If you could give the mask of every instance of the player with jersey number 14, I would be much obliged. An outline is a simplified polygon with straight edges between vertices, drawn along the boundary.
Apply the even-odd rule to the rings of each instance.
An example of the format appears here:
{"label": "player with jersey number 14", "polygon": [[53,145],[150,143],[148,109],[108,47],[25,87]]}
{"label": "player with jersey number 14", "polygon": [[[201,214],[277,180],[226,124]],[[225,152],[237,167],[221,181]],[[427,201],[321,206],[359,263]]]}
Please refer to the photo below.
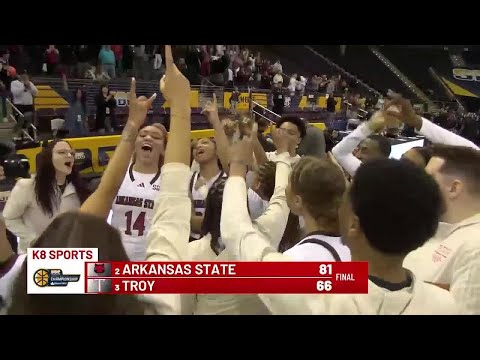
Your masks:
{"label": "player with jersey number 14", "polygon": [[135,141],[135,151],[124,179],[112,207],[111,225],[118,229],[121,233],[123,245],[130,260],[135,261],[143,261],[146,257],[146,235],[149,229],[154,210],[154,201],[160,189],[160,171],[163,163],[167,134],[166,129],[160,124],[154,124],[140,129]]}

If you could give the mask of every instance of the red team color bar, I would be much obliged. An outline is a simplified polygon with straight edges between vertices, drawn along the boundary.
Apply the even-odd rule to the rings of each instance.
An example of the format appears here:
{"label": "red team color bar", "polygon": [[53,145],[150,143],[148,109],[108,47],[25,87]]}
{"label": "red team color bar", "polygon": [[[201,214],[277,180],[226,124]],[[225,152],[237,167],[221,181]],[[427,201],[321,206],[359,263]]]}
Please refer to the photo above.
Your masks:
{"label": "red team color bar", "polygon": [[305,262],[121,262],[87,262],[85,270],[85,292],[97,294],[149,294],[153,293],[192,294],[248,294],[269,293],[290,294],[327,293],[368,293],[368,262],[331,262],[327,263]]}

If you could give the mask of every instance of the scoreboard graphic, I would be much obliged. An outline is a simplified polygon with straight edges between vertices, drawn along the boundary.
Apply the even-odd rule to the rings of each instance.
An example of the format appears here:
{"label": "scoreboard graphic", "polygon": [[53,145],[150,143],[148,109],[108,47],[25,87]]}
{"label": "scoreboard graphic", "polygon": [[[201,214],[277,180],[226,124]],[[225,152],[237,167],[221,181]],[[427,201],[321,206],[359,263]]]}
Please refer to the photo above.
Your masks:
{"label": "scoreboard graphic", "polygon": [[86,262],[85,267],[85,292],[93,294],[209,294],[250,294],[267,293],[298,294],[327,293],[368,293],[368,264],[363,262],[339,262],[325,263],[303,262],[241,262],[235,263],[201,262],[190,263],[186,262],[157,263],[151,262],[131,262],[127,263],[107,262]]}
{"label": "scoreboard graphic", "polygon": [[27,293],[32,294],[165,294],[312,294],[316,293],[357,294],[368,293],[368,262],[328,262],[324,263],[314,262],[121,262],[99,261],[98,249],[49,249],[27,249]]}

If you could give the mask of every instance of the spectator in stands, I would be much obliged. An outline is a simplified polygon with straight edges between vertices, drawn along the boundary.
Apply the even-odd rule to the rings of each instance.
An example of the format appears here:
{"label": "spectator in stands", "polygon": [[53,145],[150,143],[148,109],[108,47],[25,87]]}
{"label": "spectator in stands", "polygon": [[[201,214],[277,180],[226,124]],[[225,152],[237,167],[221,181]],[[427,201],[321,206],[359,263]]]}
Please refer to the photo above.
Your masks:
{"label": "spectator in stands", "polygon": [[480,133],[480,127],[478,121],[479,120],[476,120],[474,116],[469,114],[469,115],[464,117],[460,122],[461,126],[460,124],[459,134],[463,137],[475,143],[478,143],[480,139],[479,137]]}
{"label": "spectator in stands", "polygon": [[49,46],[45,52],[45,59],[46,69],[43,70],[46,71],[48,75],[53,75],[56,71],[57,65],[59,64],[60,58],[60,54],[59,50],[54,46],[56,45],[49,45]]}
{"label": "spectator in stands", "polygon": [[[261,75],[260,86],[261,89],[270,89],[271,87],[271,77],[268,72],[269,71],[263,70]],[[280,82],[278,77],[277,79],[280,86],[281,88],[283,85],[283,76]]]}
{"label": "spectator in stands", "polygon": [[123,47],[122,68],[124,72],[126,72],[127,76],[132,76],[132,71],[134,67],[134,50],[132,45],[124,45]]}
{"label": "spectator in stands", "polygon": [[335,79],[333,78],[329,80],[326,86],[326,90],[325,90],[327,94],[332,95],[334,95],[333,94],[335,90]]}
{"label": "spectator in stands", "polygon": [[110,91],[107,85],[101,85],[99,92],[95,98],[95,102],[97,107],[96,112],[96,123],[95,130],[101,133],[105,133],[105,128],[109,132],[113,132],[114,119],[115,113],[116,101],[114,95],[110,93]]}
{"label": "spectator in stands", "polygon": [[156,45],[154,51],[154,70],[159,73],[160,73],[162,66],[163,61],[162,56],[162,46],[158,45]]}
{"label": "spectator in stands", "polygon": [[288,89],[290,93],[290,96],[293,96],[297,88],[297,75],[295,72],[290,78],[289,82]]}
{"label": "spectator in stands", "polygon": [[0,62],[1,61],[3,63],[9,65],[10,53],[8,49],[3,49],[0,54],[1,54]]}
{"label": "spectator in stands", "polygon": [[7,104],[6,100],[10,97],[10,92],[1,80],[0,81],[0,121],[8,122],[7,109]]}
{"label": "spectator in stands", "polygon": [[272,92],[273,104],[273,106],[272,111],[278,115],[282,115],[283,113],[284,108],[285,104],[284,93],[282,86],[282,83],[278,83],[274,88]]}
{"label": "spectator in stands", "polygon": [[139,79],[143,79],[145,77],[146,57],[145,49],[145,45],[134,45],[134,57],[133,66],[134,76]]}
{"label": "spectator in stands", "polygon": [[117,75],[121,75],[123,70],[122,68],[123,50],[123,45],[111,45],[111,49],[113,52],[115,56],[115,74]]}
{"label": "spectator in stands", "polygon": [[305,91],[307,80],[308,79],[302,76],[298,76],[298,78],[296,86],[296,90],[302,97]]}
{"label": "spectator in stands", "polygon": [[87,136],[89,132],[87,100],[87,93],[82,89],[77,89],[72,92],[69,92],[68,84],[66,76],[63,74],[63,85],[65,94],[64,96],[70,105],[65,116],[65,129],[68,130],[68,136],[73,137]]}
{"label": "spectator in stands", "polygon": [[103,45],[102,48],[99,53],[98,57],[99,61],[98,63],[98,67],[101,67],[102,71],[106,72],[111,79],[115,78],[116,76],[115,67],[116,69],[116,60],[115,55],[110,46],[111,45]]}
{"label": "spectator in stands", "polygon": [[310,91],[311,90],[316,91],[319,91],[319,87],[321,80],[320,76],[314,75],[309,82]]}
{"label": "spectator in stands", "polygon": [[230,106],[230,111],[232,114],[236,114],[236,109],[239,101],[240,93],[237,87],[235,87],[229,100]]}
{"label": "spectator in stands", "polygon": [[88,50],[87,45],[80,45],[76,48],[75,52],[77,60],[76,72],[75,72],[77,77],[81,79],[85,78],[87,70],[90,68],[90,64],[88,62]]}
{"label": "spectator in stands", "polygon": [[16,127],[17,135],[21,131],[22,127],[29,129],[29,125],[33,122],[34,106],[34,98],[38,93],[38,91],[34,84],[31,82],[27,74],[22,74],[19,78],[11,83],[11,90],[13,97],[13,103],[16,107],[23,115],[17,118],[17,129]]}
{"label": "spectator in stands", "polygon": [[232,69],[230,65],[226,70],[226,74],[224,75],[226,80],[225,87],[228,89],[232,89],[234,85],[234,74]]}
{"label": "spectator in stands", "polygon": [[72,45],[64,45],[59,47],[62,55],[60,61],[61,65],[59,70],[62,74],[66,74],[69,77],[73,75],[74,74],[74,70],[76,66],[77,60],[75,55],[74,48]]}
{"label": "spectator in stands", "polygon": [[318,91],[322,93],[326,93],[327,88],[329,81],[326,75],[322,75],[319,80]]}
{"label": "spectator in stands", "polygon": [[200,75],[205,78],[208,78],[210,75],[210,63],[211,57],[210,52],[207,46],[208,45],[203,45],[201,49],[201,58]]}
{"label": "spectator in stands", "polygon": [[283,68],[281,62],[280,64],[280,60],[277,60],[272,66],[272,72],[275,74],[283,74]]}
{"label": "spectator in stands", "polygon": [[337,101],[333,95],[331,95],[327,94],[326,106],[327,114],[327,120],[330,121],[334,120],[335,118],[336,109]]}
{"label": "spectator in stands", "polygon": [[9,67],[6,62],[2,59],[0,59],[0,80],[9,91],[10,88],[12,79],[10,76],[9,71]]}
{"label": "spectator in stands", "polygon": [[8,69],[6,65],[0,61],[0,110],[1,108],[0,115],[0,120],[3,120],[7,118],[7,105],[6,100],[11,97],[10,89],[11,79],[8,73]]}

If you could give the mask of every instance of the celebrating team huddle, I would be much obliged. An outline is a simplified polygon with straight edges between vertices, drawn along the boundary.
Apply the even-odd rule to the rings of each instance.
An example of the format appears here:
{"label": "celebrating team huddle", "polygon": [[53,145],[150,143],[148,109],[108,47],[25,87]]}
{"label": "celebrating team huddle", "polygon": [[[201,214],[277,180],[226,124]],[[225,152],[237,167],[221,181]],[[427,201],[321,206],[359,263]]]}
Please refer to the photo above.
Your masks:
{"label": "celebrating team huddle", "polygon": [[[49,155],[51,192],[49,214],[33,235],[29,233],[25,213],[32,208],[43,215],[45,208],[37,192],[38,176],[31,180],[30,198],[19,206],[15,199],[21,184],[12,193],[4,212],[6,227],[24,230],[20,254],[27,248],[98,248],[99,261],[146,261],[123,268],[123,274],[210,275],[235,275],[235,265],[225,266],[214,262],[344,262],[357,261],[368,262],[368,294],[153,294],[137,296],[68,295],[68,305],[63,295],[26,295],[26,256],[16,254],[3,243],[0,252],[4,276],[0,278],[0,291],[7,314],[265,314],[368,314],[375,315],[440,314],[480,314],[480,152],[476,145],[416,115],[408,100],[397,96],[345,138],[325,157],[300,156],[296,150],[307,134],[305,121],[296,117],[284,116],[270,129],[275,151],[265,151],[260,142],[257,122],[253,119],[231,123],[220,119],[215,98],[205,106],[205,113],[215,132],[215,138],[191,140],[190,85],[174,64],[170,46],[166,46],[166,75],[160,80],[160,89],[171,107],[170,133],[160,124],[144,126],[144,121],[155,97],[137,97],[134,78],[131,85],[129,117],[119,143],[96,190],[90,194],[83,193],[70,162],[72,150],[66,140],[52,144]],[[381,133],[392,122],[403,123],[413,127],[433,143],[427,159],[414,149],[401,160],[389,159],[390,147]],[[189,261],[211,262],[197,267],[177,264]],[[66,205],[68,195],[77,202]],[[354,279],[344,275],[345,282]]]}

